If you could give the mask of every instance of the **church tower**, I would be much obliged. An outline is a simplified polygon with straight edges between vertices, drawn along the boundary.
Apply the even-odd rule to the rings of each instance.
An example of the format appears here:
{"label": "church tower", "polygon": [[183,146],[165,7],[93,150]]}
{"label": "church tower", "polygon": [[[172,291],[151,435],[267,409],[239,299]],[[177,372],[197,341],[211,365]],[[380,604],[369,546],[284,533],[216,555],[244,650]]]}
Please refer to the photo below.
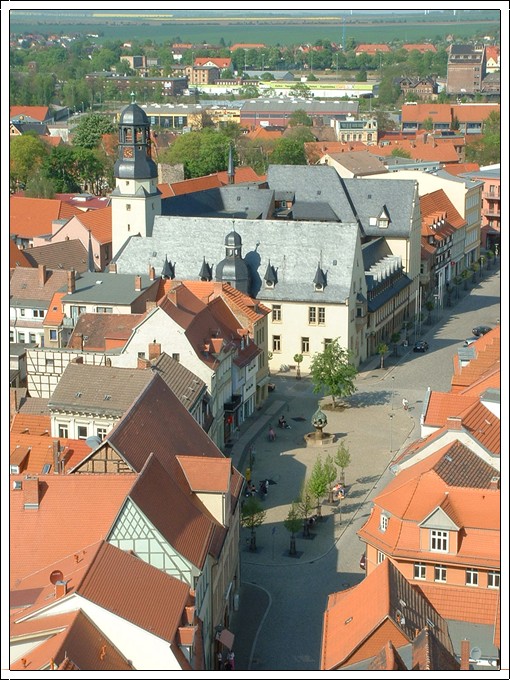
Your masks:
{"label": "church tower", "polygon": [[228,283],[233,287],[249,295],[250,287],[250,275],[248,267],[242,256],[242,243],[241,236],[234,230],[225,237],[225,258],[217,264],[216,269],[215,277],[217,281]]}
{"label": "church tower", "polygon": [[119,137],[118,158],[114,167],[114,175],[116,179],[116,187],[111,194],[112,218],[112,256],[116,255],[129,237],[139,234],[143,237],[151,236],[155,216],[161,214],[161,193],[157,187],[157,166],[151,157],[150,123],[145,113],[134,101],[121,112],[119,124]]}

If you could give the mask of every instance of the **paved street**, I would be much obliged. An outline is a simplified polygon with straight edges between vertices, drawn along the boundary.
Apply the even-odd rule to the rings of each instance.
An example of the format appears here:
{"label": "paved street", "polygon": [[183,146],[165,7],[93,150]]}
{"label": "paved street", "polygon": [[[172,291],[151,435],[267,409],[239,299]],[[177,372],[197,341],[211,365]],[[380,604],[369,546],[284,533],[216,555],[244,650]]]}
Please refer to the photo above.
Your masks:
{"label": "paved street", "polygon": [[[230,625],[235,634],[236,670],[294,670],[315,671],[319,669],[323,614],[329,594],[357,583],[365,576],[358,563],[363,549],[356,532],[370,513],[370,499],[384,487],[391,476],[388,468],[393,458],[419,435],[419,420],[426,389],[449,391],[453,366],[452,359],[473,326],[482,323],[493,325],[500,316],[500,273],[493,270],[451,307],[436,314],[432,324],[423,326],[420,337],[426,339],[430,347],[428,353],[418,354],[400,347],[398,357],[387,357],[381,370],[377,356],[361,368],[357,378],[357,393],[350,398],[348,407],[337,411],[325,410],[328,420],[325,431],[336,435],[336,443],[322,448],[306,448],[303,436],[313,430],[310,420],[319,402],[308,379],[297,380],[292,373],[274,375],[275,388],[261,411],[244,425],[232,453],[233,463],[244,473],[248,465],[249,447],[253,447],[255,457],[252,478],[256,484],[262,479],[270,479],[269,492],[263,503],[267,512],[265,523],[256,530],[257,552],[248,550],[249,530],[241,531],[241,577],[240,608]],[[347,494],[340,507],[322,506],[323,521],[312,528],[312,538],[306,539],[299,533],[296,539],[298,556],[289,556],[290,535],[282,525],[290,506],[318,455],[334,453],[342,440],[351,453],[351,463],[346,470]],[[268,442],[267,433],[270,422],[275,426],[282,412],[291,426],[290,430],[276,429],[276,442]],[[402,396],[409,400],[409,412],[402,409]]]}

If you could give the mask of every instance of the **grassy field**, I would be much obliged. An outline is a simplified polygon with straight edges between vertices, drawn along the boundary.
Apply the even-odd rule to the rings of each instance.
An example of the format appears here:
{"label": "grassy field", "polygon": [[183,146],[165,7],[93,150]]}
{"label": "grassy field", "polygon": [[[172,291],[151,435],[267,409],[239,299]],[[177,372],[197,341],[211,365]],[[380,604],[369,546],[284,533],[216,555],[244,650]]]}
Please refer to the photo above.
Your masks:
{"label": "grassy field", "polygon": [[[185,21],[173,22],[166,20],[148,20],[142,16],[137,20],[117,19],[102,16],[96,20],[78,21],[62,16],[59,22],[43,22],[29,16],[10,22],[10,33],[32,32],[48,34],[80,33],[101,34],[101,40],[141,40],[150,39],[158,43],[165,43],[178,39],[183,42],[219,44],[222,37],[226,45],[238,42],[262,42],[268,46],[312,43],[319,39],[325,39],[334,42],[341,42],[343,37],[343,27],[340,20],[321,24],[306,22],[302,24],[290,23],[282,30],[282,24],[241,24],[229,25],[215,21],[203,23]],[[407,42],[417,42],[425,39],[440,40],[451,34],[456,39],[471,39],[477,35],[494,35],[500,31],[500,25],[496,22],[459,22],[428,24],[421,22],[413,23],[361,25],[346,24],[345,39],[352,38],[359,42],[388,42],[395,39],[402,39]]]}

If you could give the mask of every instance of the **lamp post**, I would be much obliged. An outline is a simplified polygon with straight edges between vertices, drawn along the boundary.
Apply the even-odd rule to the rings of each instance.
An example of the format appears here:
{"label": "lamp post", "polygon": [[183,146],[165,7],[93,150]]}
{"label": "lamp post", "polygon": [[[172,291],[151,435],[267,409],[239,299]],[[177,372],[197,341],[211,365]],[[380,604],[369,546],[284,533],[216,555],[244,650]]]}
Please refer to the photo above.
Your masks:
{"label": "lamp post", "polygon": [[391,411],[395,410],[394,409],[394,385],[395,377],[393,374],[391,377]]}
{"label": "lamp post", "polygon": [[390,420],[390,454],[391,456],[393,451],[392,440],[392,423],[394,414],[392,413],[391,412],[389,416]]}

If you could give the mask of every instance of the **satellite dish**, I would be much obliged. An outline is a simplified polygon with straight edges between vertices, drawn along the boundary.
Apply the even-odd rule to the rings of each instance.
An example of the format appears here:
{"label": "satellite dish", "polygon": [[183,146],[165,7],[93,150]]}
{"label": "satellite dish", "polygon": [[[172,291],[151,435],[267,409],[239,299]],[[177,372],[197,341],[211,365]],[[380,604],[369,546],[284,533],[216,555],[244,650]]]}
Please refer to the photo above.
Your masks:
{"label": "satellite dish", "polygon": [[63,575],[62,571],[58,570],[56,570],[50,573],[50,582],[54,585],[59,581],[63,580]]}
{"label": "satellite dish", "polygon": [[481,658],[482,652],[480,648],[478,647],[473,647],[470,652],[470,657],[475,660],[479,660]]}
{"label": "satellite dish", "polygon": [[102,440],[96,435],[93,435],[86,438],[86,443],[91,449],[95,449],[96,448],[100,445]]}

